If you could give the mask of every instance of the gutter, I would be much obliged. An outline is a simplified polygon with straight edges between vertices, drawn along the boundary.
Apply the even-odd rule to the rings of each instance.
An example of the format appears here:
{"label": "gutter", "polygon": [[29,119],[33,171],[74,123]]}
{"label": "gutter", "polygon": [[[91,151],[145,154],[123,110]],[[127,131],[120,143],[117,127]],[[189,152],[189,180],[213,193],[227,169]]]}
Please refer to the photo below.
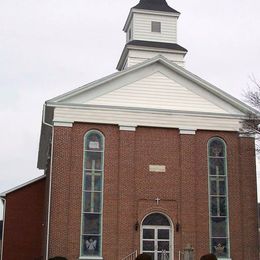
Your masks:
{"label": "gutter", "polygon": [[[49,244],[50,226],[50,217],[51,201],[51,197],[52,181],[52,177],[53,159],[53,145],[54,129],[53,125],[50,124],[45,121],[46,103],[45,103],[43,107],[43,110],[42,123],[47,126],[52,128],[51,145],[51,153],[50,164],[50,168],[49,179],[50,177],[49,184],[49,189],[48,200],[48,204],[47,223],[47,233],[46,244],[46,248],[45,259],[48,260],[49,248]],[[1,260],[3,260],[2,258]]]}
{"label": "gutter", "polygon": [[2,237],[1,252],[1,254],[0,259],[3,260],[3,256],[4,244],[4,239],[5,225],[6,205],[6,199],[4,197],[0,197],[1,201],[2,199],[3,205],[3,227],[2,231],[3,229]]}

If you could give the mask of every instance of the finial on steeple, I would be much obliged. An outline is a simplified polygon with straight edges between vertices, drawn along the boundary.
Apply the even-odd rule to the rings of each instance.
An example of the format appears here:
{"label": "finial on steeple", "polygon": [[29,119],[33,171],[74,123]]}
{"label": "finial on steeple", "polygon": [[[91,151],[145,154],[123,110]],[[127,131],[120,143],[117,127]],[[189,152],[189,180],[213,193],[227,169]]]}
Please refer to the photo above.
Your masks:
{"label": "finial on steeple", "polygon": [[170,7],[167,3],[166,0],[140,0],[139,4],[138,4],[132,8],[139,9],[150,10],[159,11],[170,12],[179,13],[179,12]]}

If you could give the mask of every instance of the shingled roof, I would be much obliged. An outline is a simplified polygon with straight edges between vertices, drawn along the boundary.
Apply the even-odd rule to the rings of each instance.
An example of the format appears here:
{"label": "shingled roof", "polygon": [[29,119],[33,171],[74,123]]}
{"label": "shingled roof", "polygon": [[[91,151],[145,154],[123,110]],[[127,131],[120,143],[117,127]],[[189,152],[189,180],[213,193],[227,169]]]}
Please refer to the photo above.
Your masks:
{"label": "shingled roof", "polygon": [[177,51],[188,52],[188,50],[179,45],[175,43],[156,42],[149,41],[134,40],[127,43],[126,46],[133,45],[138,46],[151,47],[160,48],[176,50]]}
{"label": "shingled roof", "polygon": [[140,0],[140,2],[135,6],[132,8],[136,9],[153,10],[158,11],[171,12],[179,14],[179,12],[170,7],[167,3],[166,0]]}

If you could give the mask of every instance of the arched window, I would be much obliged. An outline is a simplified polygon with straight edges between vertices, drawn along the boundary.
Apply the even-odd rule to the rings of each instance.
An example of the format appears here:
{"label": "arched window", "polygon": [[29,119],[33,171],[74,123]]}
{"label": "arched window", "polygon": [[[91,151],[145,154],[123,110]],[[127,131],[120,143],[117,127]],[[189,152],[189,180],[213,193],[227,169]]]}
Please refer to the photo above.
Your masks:
{"label": "arched window", "polygon": [[153,260],[168,259],[172,259],[173,243],[173,239],[172,228],[169,219],[164,215],[160,213],[152,213],[145,218],[142,223],[141,230],[141,252],[150,255]]}
{"label": "arched window", "polygon": [[169,220],[166,218],[167,217],[159,213],[153,213],[149,215],[143,220],[143,225],[151,225],[170,226],[170,224]]}
{"label": "arched window", "polygon": [[230,249],[229,240],[229,227],[228,210],[227,173],[226,147],[225,143],[222,139],[218,138],[213,138],[209,140],[208,147],[208,159],[209,181],[209,194],[210,236],[210,242],[211,252],[215,254],[216,256],[226,258],[224,257],[229,257],[229,247]]}
{"label": "arched window", "polygon": [[85,135],[84,142],[83,186],[82,205],[82,213],[81,242],[81,256],[101,256],[102,248],[102,221],[103,187],[104,159],[104,138],[102,134],[98,131],[92,130]]}

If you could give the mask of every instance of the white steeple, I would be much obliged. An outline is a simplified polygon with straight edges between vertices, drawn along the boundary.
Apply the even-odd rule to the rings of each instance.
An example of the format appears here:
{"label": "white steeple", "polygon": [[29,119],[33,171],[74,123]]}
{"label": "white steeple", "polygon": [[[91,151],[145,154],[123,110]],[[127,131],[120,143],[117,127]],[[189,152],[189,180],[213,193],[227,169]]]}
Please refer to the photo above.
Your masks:
{"label": "white steeple", "polygon": [[167,2],[164,0],[140,0],[139,4],[138,4],[131,9],[123,30],[126,34],[126,44],[117,66],[117,70],[122,70],[130,66],[134,65],[159,54],[163,55],[168,59],[176,63],[181,66],[184,66],[184,58],[187,52],[186,49],[177,44],[177,20],[180,14],[179,12],[168,6]]}

